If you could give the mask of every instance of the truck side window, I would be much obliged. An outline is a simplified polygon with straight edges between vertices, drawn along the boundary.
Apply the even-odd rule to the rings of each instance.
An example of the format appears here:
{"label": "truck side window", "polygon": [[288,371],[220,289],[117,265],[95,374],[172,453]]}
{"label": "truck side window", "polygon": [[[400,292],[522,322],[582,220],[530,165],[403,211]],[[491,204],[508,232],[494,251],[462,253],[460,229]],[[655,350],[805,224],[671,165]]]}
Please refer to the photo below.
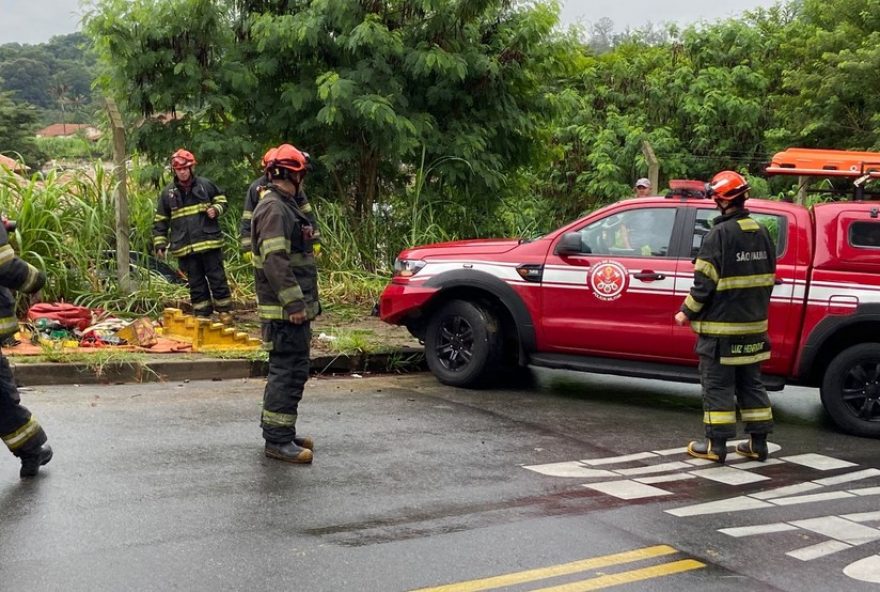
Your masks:
{"label": "truck side window", "polygon": [[675,208],[647,208],[649,209],[629,210],[613,214],[591,224],[580,230],[584,251],[594,254],[627,257],[667,257],[676,215]]}
{"label": "truck side window", "polygon": [[849,241],[850,245],[856,247],[880,249],[880,222],[854,222],[851,226],[849,232]]}
{"label": "truck side window", "polygon": [[[786,220],[784,216],[752,212],[751,217],[756,221],[766,227],[776,246],[776,253],[778,258],[784,253],[786,240]],[[701,208],[697,210],[692,246],[691,257],[696,258],[706,234],[711,230],[713,219],[719,215],[718,210]]]}

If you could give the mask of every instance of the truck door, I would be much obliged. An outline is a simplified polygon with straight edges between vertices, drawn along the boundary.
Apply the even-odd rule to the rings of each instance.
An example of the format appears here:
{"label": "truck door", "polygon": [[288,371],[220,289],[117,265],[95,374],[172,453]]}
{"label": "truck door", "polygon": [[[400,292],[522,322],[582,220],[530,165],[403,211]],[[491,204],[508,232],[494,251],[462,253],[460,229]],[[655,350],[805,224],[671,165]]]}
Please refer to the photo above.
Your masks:
{"label": "truck door", "polygon": [[[798,310],[792,304],[795,294],[803,295],[805,278],[798,278],[797,252],[793,245],[789,249],[789,229],[794,220],[790,220],[787,214],[764,209],[755,202],[750,202],[751,217],[768,229],[776,245],[777,262],[776,283],[772,294],[769,312],[769,333],[773,349],[773,356],[763,367],[764,372],[770,374],[785,374],[787,370],[786,363],[798,333],[794,325],[798,322]],[[679,298],[679,307],[693,284],[694,261],[704,238],[711,228],[712,222],[719,214],[717,209],[697,208],[692,210],[689,219],[693,225],[690,258],[680,258],[676,277],[676,294]],[[689,326],[681,327],[675,325],[669,349],[670,355],[680,360],[690,360],[696,365],[696,357],[693,351],[696,337]]]}
{"label": "truck door", "polygon": [[560,256],[557,252],[558,238],[546,260],[542,282],[542,327],[545,340],[544,349],[560,353],[630,355],[647,359],[664,357],[678,303],[674,292],[676,259],[670,254],[678,210],[672,205],[617,209],[577,230],[581,237],[582,253]]}

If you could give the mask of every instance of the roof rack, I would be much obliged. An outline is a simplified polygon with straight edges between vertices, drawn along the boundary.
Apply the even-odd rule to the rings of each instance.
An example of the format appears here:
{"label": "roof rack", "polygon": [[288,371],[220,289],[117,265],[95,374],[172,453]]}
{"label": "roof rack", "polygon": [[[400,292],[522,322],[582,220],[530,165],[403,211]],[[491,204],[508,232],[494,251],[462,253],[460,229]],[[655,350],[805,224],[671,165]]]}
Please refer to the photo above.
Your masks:
{"label": "roof rack", "polygon": [[[794,175],[802,177],[819,177],[852,179],[853,199],[861,200],[868,196],[877,197],[878,193],[865,191],[864,185],[867,181],[880,179],[880,152],[854,151],[823,149],[790,148],[775,154],[766,170],[767,175]],[[810,189],[811,192],[832,193],[840,196],[849,190],[831,189]],[[806,183],[802,182],[802,191],[806,191]]]}

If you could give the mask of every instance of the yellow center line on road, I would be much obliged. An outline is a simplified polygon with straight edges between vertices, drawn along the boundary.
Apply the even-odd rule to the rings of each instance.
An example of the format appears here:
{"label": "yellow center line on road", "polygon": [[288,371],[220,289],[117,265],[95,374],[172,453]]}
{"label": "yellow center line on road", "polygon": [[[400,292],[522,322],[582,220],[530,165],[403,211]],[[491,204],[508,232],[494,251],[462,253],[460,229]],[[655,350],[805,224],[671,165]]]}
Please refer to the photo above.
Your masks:
{"label": "yellow center line on road", "polygon": [[[417,589],[411,592],[475,592],[530,582],[579,572],[588,570],[622,564],[677,553],[676,549],[667,545],[659,545],[640,549],[586,559],[558,565],[511,573],[503,575],[428,588]],[[587,590],[596,588],[584,588]],[[588,582],[593,580],[584,580]]]}
{"label": "yellow center line on road", "polygon": [[684,572],[705,567],[704,563],[694,560],[687,559],[619,573],[605,575],[572,583],[534,590],[533,592],[587,592],[635,582]]}

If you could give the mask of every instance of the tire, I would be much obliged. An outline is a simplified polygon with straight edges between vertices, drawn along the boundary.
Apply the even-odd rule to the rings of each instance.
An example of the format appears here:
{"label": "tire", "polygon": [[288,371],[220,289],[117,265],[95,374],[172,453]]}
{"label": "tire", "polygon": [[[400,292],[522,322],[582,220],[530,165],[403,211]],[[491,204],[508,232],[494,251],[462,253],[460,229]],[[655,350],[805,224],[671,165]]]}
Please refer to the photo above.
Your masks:
{"label": "tire", "polygon": [[853,435],[880,438],[880,343],[865,343],[848,348],[836,356],[826,370],[821,389],[821,398],[823,406],[834,421],[843,430]]}
{"label": "tire", "polygon": [[472,388],[484,386],[496,369],[501,355],[500,329],[496,318],[485,308],[473,302],[461,300],[453,300],[441,307],[430,319],[428,323],[425,342],[425,350],[428,367],[441,383],[452,386]]}

